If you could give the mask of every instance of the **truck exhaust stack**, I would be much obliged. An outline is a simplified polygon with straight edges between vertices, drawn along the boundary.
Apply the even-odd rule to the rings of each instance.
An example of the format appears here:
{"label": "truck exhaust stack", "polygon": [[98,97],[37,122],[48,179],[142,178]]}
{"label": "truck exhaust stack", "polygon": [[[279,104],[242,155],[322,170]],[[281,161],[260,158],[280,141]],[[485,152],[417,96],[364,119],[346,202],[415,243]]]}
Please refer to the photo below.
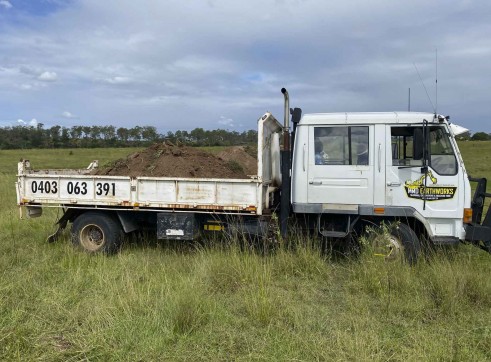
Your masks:
{"label": "truck exhaust stack", "polygon": [[287,234],[288,219],[290,215],[290,207],[291,199],[290,197],[291,189],[290,170],[291,164],[290,137],[289,124],[290,111],[289,106],[289,94],[285,87],[280,90],[284,96],[284,121],[283,138],[284,136],[283,148],[281,152],[281,164],[282,182],[281,187],[280,210],[280,232],[282,237],[286,240]]}
{"label": "truck exhaust stack", "polygon": [[289,106],[289,96],[288,92],[286,88],[282,88],[281,91],[283,93],[284,97],[284,128],[283,132],[284,136],[284,149],[285,151],[289,151],[290,149],[289,124],[290,111]]}

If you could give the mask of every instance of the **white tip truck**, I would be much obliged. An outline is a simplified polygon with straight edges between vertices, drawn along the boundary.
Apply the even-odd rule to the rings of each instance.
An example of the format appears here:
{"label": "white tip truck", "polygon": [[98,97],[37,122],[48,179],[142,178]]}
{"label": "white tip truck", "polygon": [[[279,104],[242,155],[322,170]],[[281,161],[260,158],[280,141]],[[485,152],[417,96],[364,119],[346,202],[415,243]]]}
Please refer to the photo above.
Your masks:
{"label": "white tip truck", "polygon": [[[89,252],[113,253],[118,250],[126,234],[141,230],[154,229],[159,239],[191,240],[203,234],[238,230],[246,234],[262,237],[267,234],[272,215],[278,214],[282,237],[288,236],[289,220],[295,219],[297,227],[322,238],[347,240],[351,235],[360,233],[368,226],[392,223],[391,236],[382,250],[387,258],[402,256],[413,263],[420,252],[420,243],[423,238],[434,244],[454,244],[467,241],[491,252],[491,217],[489,212],[483,219],[484,200],[491,195],[486,193],[486,179],[469,179],[447,117],[429,113],[399,112],[377,113],[328,113],[303,115],[299,107],[290,111],[288,92],[283,88],[285,112],[284,125],[280,124],[269,112],[258,119],[258,147],[257,174],[246,179],[104,176],[91,175],[90,170],[34,170],[26,159],[18,164],[17,203],[29,217],[41,216],[43,207],[60,207],[64,212],[58,222],[59,230],[47,240],[53,241],[70,221],[73,243]],[[470,181],[478,182],[472,198]]]}

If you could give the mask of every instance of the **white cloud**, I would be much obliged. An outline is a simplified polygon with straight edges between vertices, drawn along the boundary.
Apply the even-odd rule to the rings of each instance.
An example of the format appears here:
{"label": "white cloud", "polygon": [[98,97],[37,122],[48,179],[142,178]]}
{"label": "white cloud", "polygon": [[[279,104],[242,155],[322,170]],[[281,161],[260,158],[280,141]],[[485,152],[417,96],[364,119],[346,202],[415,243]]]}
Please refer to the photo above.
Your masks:
{"label": "white cloud", "polygon": [[[41,82],[35,81],[31,83],[25,83],[15,84],[14,87],[19,90],[24,91],[35,91],[39,90],[44,89],[48,86],[46,82]],[[28,95],[24,94],[24,97],[29,97]]]}
{"label": "white cloud", "polygon": [[44,82],[54,82],[58,80],[58,77],[56,72],[45,71],[38,76],[37,79]]}
{"label": "white cloud", "polygon": [[77,116],[68,111],[63,111],[65,112],[62,112],[61,116],[64,118],[71,119],[78,118]]}
{"label": "white cloud", "polygon": [[37,127],[38,123],[37,119],[34,118],[30,120],[32,121],[27,122],[22,119],[18,119],[17,122],[19,124],[23,126],[28,126]]}
{"label": "white cloud", "polygon": [[228,118],[224,116],[220,116],[220,119],[218,120],[218,124],[229,127],[234,127],[234,120],[232,118]]}
{"label": "white cloud", "polygon": [[30,90],[34,87],[33,86],[32,84],[21,84],[19,87],[20,89],[25,90]]}
{"label": "white cloud", "polygon": [[9,1],[5,0],[0,0],[0,6],[2,6],[6,9],[11,9],[13,7],[11,3]]}
{"label": "white cloud", "polygon": [[101,81],[106,83],[115,85],[128,84],[132,82],[132,81],[130,78],[121,76],[116,76],[108,78],[102,79],[101,80]]}

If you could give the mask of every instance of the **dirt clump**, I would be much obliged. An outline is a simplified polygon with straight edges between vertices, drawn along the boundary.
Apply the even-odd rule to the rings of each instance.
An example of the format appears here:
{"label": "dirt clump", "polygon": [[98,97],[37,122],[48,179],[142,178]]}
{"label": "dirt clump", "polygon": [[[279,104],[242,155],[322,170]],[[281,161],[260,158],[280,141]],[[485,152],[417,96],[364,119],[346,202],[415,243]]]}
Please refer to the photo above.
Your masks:
{"label": "dirt clump", "polygon": [[257,175],[257,159],[253,157],[247,152],[243,146],[232,146],[234,147],[229,147],[222,151],[217,154],[219,158],[230,163],[235,163],[239,164],[247,175]]}
{"label": "dirt clump", "polygon": [[249,175],[256,174],[257,171],[250,173],[248,167],[244,167],[241,162],[236,161],[228,157],[224,158],[218,157],[210,153],[192,147],[181,145],[176,145],[169,142],[165,143],[157,143],[141,151],[129,155],[125,158],[119,159],[92,171],[92,174],[97,175],[129,176],[168,177],[199,178],[249,178]]}

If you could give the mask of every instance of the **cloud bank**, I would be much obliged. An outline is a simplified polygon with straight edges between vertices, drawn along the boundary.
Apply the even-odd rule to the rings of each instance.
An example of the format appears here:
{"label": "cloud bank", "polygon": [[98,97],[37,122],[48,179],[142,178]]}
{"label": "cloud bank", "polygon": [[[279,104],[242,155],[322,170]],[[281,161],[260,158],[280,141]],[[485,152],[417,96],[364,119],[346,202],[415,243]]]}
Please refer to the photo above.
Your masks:
{"label": "cloud bank", "polygon": [[[256,128],[256,119],[268,110],[282,119],[282,87],[288,87],[292,106],[301,107],[305,113],[348,111],[403,111],[408,109],[408,92],[411,88],[411,110],[433,112],[432,104],[456,122],[474,131],[491,131],[489,112],[491,40],[488,35],[491,31],[491,4],[487,1],[454,1],[450,7],[444,0],[403,2],[377,0],[368,2],[349,1],[276,0],[237,2],[218,0],[184,2],[175,0],[135,2],[110,0],[42,1],[28,8],[3,0],[0,4],[0,119],[37,119],[46,124],[77,124],[152,125],[163,131],[179,129],[233,127],[245,129]],[[438,68],[438,101],[434,82]],[[79,118],[65,116],[69,108]],[[427,96],[422,83],[426,86],[431,102]],[[413,64],[420,72],[421,82]]]}

